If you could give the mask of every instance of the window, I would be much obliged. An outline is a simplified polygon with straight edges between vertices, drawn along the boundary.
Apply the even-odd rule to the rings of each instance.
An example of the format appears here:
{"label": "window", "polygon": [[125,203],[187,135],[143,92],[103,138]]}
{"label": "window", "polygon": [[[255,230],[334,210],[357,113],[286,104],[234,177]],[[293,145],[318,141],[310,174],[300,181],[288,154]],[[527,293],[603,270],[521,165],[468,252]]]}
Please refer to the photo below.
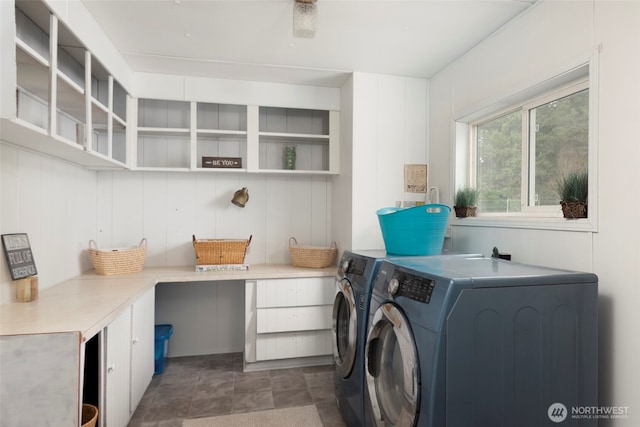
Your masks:
{"label": "window", "polygon": [[587,80],[583,79],[524,102],[510,109],[481,120],[470,123],[471,139],[471,182],[480,190],[479,211],[483,213],[500,213],[525,212],[543,215],[549,213],[554,215],[560,211],[559,197],[556,193],[555,184],[558,178],[570,172],[588,171],[589,157],[589,89]]}

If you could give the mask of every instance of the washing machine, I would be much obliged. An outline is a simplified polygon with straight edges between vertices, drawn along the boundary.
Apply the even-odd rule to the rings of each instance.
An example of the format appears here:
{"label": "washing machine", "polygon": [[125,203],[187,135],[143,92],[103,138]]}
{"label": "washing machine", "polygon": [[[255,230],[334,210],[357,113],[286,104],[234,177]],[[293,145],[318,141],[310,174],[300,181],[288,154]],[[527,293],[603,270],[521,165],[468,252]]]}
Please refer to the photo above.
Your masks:
{"label": "washing machine", "polygon": [[363,250],[361,251],[344,251],[338,266],[336,281],[337,290],[333,310],[333,331],[334,362],[335,370],[334,377],[336,401],[343,419],[348,426],[363,426],[364,346],[372,281],[382,260],[386,258],[386,252],[382,250]]}
{"label": "washing machine", "polygon": [[[338,265],[336,284],[337,290],[333,310],[333,325],[334,379],[336,402],[343,419],[348,426],[359,426],[363,425],[365,379],[364,374],[364,351],[371,294],[373,281],[382,261],[401,258],[406,259],[419,259],[424,257],[389,255],[383,250],[352,250],[344,252]],[[453,254],[450,256],[482,256],[475,254]]]}
{"label": "washing machine", "polygon": [[363,426],[467,427],[472,426],[555,426],[560,421],[565,425],[597,425],[597,419],[589,420],[572,418],[572,408],[597,407],[597,275],[521,264],[494,258],[438,256],[420,259],[400,259],[382,262],[373,283],[365,349],[365,386]]}

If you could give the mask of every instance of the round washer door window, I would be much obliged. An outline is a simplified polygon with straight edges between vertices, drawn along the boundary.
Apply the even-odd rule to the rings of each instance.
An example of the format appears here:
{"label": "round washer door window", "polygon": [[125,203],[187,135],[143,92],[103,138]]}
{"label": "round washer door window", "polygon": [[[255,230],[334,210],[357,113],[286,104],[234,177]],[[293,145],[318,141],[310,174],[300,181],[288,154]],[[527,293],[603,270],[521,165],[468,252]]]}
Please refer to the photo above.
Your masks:
{"label": "round washer door window", "polygon": [[333,330],[334,334],[333,338],[334,360],[337,373],[343,378],[348,377],[352,371],[355,359],[356,349],[357,325],[357,313],[354,294],[350,283],[347,279],[343,279],[337,283],[338,291],[334,300],[333,313]]}
{"label": "round washer door window", "polygon": [[409,427],[414,425],[418,409],[419,395],[419,368],[417,364],[416,347],[409,323],[400,309],[392,303],[386,303],[379,307],[373,316],[368,335],[365,352],[366,364],[366,384],[376,425],[385,426]]}

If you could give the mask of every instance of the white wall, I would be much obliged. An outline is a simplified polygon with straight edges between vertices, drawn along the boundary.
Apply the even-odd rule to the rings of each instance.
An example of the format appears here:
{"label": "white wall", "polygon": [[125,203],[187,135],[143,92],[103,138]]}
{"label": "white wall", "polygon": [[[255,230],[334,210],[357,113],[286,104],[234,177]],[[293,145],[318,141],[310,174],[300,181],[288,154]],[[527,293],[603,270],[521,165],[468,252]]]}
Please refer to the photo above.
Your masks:
{"label": "white wall", "polygon": [[[343,102],[344,107],[351,110],[352,120],[349,136],[342,129],[342,167],[339,187],[334,188],[343,206],[337,206],[335,220],[348,221],[348,225],[340,224],[344,229],[337,237],[341,240],[340,249],[380,249],[384,247],[376,213],[378,209],[395,205],[397,200],[425,200],[425,194],[410,194],[404,192],[404,164],[423,164],[429,162],[426,148],[428,80],[356,72],[343,88],[343,97],[351,95],[349,102]],[[350,217],[343,214],[350,212]]]}
{"label": "white wall", "polygon": [[[39,289],[43,290],[91,268],[91,263],[86,250],[89,240],[96,238],[96,215],[97,197],[96,172],[83,169],[78,166],[30,152],[2,142],[0,146],[0,234],[24,232],[28,234],[38,272]],[[0,306],[15,300],[15,286],[12,282],[4,259],[0,264]]]}
{"label": "white wall", "polygon": [[[300,244],[328,246],[332,243],[331,226],[331,179],[327,176],[296,176],[237,173],[204,173],[100,171],[98,175],[98,204],[97,211],[99,247],[116,247],[136,245],[144,237],[149,241],[145,266],[151,267],[196,265],[191,235],[197,238],[253,238],[245,262],[250,264],[290,262],[288,241],[293,235]],[[248,187],[250,199],[244,209],[230,203],[235,191],[243,187]]]}
{"label": "white wall", "polygon": [[430,171],[434,184],[440,186],[445,200],[452,200],[454,120],[563,72],[583,62],[600,47],[597,115],[598,137],[597,163],[599,180],[598,231],[594,233],[516,229],[493,227],[453,227],[452,244],[455,250],[489,252],[494,245],[513,254],[513,260],[592,271],[599,276],[600,311],[599,316],[599,396],[601,405],[629,406],[629,415],[627,419],[603,420],[598,425],[638,425],[640,397],[636,390],[640,379],[636,363],[640,340],[635,327],[640,321],[639,261],[640,257],[639,230],[625,214],[638,210],[640,202],[634,197],[623,205],[617,200],[621,194],[632,192],[640,183],[640,173],[636,163],[640,153],[638,122],[640,112],[640,2],[596,1],[563,2],[546,0],[537,5],[443,71],[430,82],[430,155],[432,164],[439,164]]}

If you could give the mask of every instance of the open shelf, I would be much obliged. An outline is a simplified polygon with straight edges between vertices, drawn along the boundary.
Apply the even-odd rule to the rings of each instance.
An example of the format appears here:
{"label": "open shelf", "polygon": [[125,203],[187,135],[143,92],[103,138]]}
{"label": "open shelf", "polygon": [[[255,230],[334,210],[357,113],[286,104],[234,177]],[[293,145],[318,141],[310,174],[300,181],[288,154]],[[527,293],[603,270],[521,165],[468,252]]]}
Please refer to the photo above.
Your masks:
{"label": "open shelf", "polygon": [[[9,85],[15,84],[16,104],[15,115],[10,111],[3,114],[3,123],[9,128],[2,130],[3,138],[11,143],[91,167],[126,167],[127,139],[127,93],[65,24],[52,14],[45,2],[34,0],[15,0],[15,32],[16,74],[15,81],[9,81]],[[76,150],[83,153],[77,156]]]}

